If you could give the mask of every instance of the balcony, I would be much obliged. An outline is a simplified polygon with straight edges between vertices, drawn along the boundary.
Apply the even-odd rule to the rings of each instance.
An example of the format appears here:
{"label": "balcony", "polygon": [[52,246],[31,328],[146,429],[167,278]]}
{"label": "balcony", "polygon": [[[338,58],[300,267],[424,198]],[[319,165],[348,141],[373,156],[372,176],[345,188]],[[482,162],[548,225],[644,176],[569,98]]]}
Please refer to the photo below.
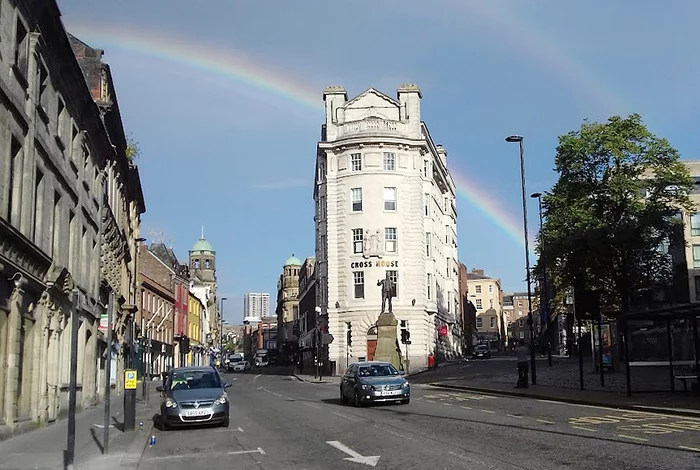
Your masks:
{"label": "balcony", "polygon": [[338,138],[342,138],[359,135],[387,135],[392,136],[404,133],[404,124],[397,121],[386,120],[373,118],[363,120],[343,123],[338,126]]}

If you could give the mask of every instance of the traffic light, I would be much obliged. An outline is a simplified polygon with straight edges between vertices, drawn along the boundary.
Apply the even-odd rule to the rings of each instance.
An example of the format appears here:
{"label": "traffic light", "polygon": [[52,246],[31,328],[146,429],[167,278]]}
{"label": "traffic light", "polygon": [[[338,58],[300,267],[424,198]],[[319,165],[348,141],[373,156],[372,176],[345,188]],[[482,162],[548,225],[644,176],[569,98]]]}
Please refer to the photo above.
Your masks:
{"label": "traffic light", "polygon": [[352,327],[350,322],[347,322],[347,344],[348,346],[352,346]]}
{"label": "traffic light", "polygon": [[401,330],[401,342],[404,344],[410,343],[410,333],[408,329],[408,324],[407,320],[401,320],[400,324]]}

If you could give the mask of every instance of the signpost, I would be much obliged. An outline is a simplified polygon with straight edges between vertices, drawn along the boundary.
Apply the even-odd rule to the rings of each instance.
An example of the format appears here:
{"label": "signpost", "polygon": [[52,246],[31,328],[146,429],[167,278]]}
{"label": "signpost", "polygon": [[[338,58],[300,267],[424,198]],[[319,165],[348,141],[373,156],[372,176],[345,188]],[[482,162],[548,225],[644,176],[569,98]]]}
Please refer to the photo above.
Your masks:
{"label": "signpost", "polygon": [[124,373],[124,430],[129,431],[135,429],[135,413],[137,381],[137,374],[136,370],[126,370]]}

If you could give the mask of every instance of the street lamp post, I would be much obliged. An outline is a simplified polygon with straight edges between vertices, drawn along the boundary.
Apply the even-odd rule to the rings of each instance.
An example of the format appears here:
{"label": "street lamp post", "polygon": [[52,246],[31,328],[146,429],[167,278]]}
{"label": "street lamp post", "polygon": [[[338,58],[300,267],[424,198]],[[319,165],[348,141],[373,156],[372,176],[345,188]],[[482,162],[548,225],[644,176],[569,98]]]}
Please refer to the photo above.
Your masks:
{"label": "street lamp post", "polygon": [[530,336],[530,349],[532,376],[532,384],[536,386],[536,368],[533,327],[532,310],[531,275],[530,271],[529,254],[528,229],[527,224],[527,210],[524,159],[523,136],[511,135],[504,140],[509,143],[519,143],[521,183],[523,214],[524,236],[525,251],[526,273],[527,290],[528,298],[528,320]]}
{"label": "street lamp post", "polygon": [[548,288],[548,284],[546,266],[546,242],[543,230],[542,199],[542,193],[536,192],[531,195],[531,198],[536,198],[538,201],[539,223],[539,230],[541,245],[540,258],[542,262],[542,273],[543,279],[542,286],[541,307],[544,311],[545,315],[542,315],[546,321],[547,334],[548,338],[548,367],[552,368],[552,344],[554,337],[553,332],[550,328],[551,321],[549,313]]}

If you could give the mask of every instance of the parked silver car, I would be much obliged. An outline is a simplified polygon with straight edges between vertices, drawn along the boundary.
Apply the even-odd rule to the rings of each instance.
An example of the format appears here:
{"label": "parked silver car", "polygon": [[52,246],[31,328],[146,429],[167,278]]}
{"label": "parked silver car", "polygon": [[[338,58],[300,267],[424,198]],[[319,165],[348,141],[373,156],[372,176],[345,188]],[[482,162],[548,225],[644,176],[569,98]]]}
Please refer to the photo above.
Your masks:
{"label": "parked silver car", "polygon": [[231,384],[223,382],[217,370],[213,367],[184,367],[172,369],[167,375],[165,386],[157,386],[157,390],[163,393],[160,416],[162,427],[195,425],[211,423],[216,423],[229,427],[229,402],[226,390]]}
{"label": "parked silver car", "polygon": [[367,403],[376,402],[398,401],[404,404],[410,403],[410,384],[391,363],[374,361],[350,364],[341,379],[340,388],[340,394],[341,400],[344,404],[352,401],[355,406],[360,406]]}

